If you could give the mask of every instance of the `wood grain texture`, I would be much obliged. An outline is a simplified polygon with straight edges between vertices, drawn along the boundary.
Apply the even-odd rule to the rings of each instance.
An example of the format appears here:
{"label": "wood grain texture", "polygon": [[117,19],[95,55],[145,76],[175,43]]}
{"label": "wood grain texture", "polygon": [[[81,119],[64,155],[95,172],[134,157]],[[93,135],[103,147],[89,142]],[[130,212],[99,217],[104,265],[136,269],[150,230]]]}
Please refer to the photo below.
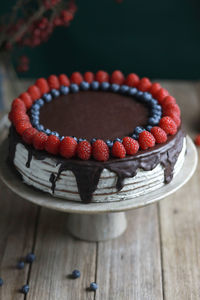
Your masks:
{"label": "wood grain texture", "polygon": [[114,240],[105,242],[100,242],[98,246],[97,269],[97,281],[99,285],[99,288],[96,294],[96,300],[119,300],[123,299],[132,300],[136,299],[137,300],[162,300],[162,292],[161,266],[160,249],[160,245],[158,224],[157,209],[157,205],[151,205],[151,206],[135,210],[127,213],[128,219],[128,229],[122,236]]}
{"label": "wood grain texture", "polygon": [[[199,176],[200,168],[200,166],[188,184],[171,196],[159,203],[160,211],[161,237],[162,264],[163,270],[163,279],[164,297],[166,300],[177,299],[200,299],[200,237],[199,233],[200,223],[200,204],[199,200],[200,190],[200,174]],[[197,84],[187,83],[180,83],[178,84],[168,84],[167,86],[172,93],[178,100],[182,107],[182,113],[184,122],[187,129],[193,136],[196,131],[199,117],[199,105],[200,95]]]}
{"label": "wood grain texture", "polygon": [[[91,282],[95,281],[96,263],[96,243],[90,243],[77,240],[66,233],[66,224],[67,218],[66,213],[64,213],[53,211],[43,208],[40,217],[35,248],[35,253],[37,257],[36,261],[32,266],[30,280],[30,291],[28,296],[28,300],[35,300],[39,299],[46,300],[90,300],[94,299],[94,293],[86,290]],[[79,269],[81,272],[81,277],[75,280],[68,277],[74,269]]]}

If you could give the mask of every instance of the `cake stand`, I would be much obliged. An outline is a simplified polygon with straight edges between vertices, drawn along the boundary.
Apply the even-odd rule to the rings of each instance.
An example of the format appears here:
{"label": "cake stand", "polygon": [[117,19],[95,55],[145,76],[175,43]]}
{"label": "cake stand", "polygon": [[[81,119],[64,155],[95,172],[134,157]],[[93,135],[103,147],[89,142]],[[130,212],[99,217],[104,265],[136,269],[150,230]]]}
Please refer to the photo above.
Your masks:
{"label": "cake stand", "polygon": [[24,199],[44,207],[61,211],[68,213],[66,220],[68,231],[77,238],[89,241],[99,241],[108,240],[120,236],[125,230],[127,226],[125,211],[145,206],[149,204],[154,203],[164,198],[173,193],[183,186],[192,176],[197,166],[197,151],[190,137],[187,137],[187,151],[184,163],[181,170],[172,181],[171,183],[167,184],[160,188],[145,195],[134,198],[130,200],[124,200],[119,202],[97,203],[84,204],[79,202],[68,201],[53,197],[48,194],[32,188],[23,183],[20,179],[11,169],[7,164],[6,161],[8,149],[8,140],[4,141],[0,147],[0,176],[2,180],[7,186],[12,191]]}

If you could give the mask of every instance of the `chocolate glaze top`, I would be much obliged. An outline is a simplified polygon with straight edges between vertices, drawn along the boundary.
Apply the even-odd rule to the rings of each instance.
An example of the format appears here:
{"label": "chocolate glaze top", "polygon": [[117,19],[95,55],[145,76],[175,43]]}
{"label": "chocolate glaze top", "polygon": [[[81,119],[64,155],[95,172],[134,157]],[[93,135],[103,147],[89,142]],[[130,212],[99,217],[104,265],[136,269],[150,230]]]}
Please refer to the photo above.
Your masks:
{"label": "chocolate glaze top", "polygon": [[89,140],[93,138],[107,139],[111,139],[123,137],[132,133],[136,126],[143,126],[147,125],[148,116],[149,112],[147,107],[140,102],[135,101],[133,97],[122,95],[117,93],[98,91],[80,91],[79,93],[60,96],[40,109],[40,123],[46,128],[48,128],[53,131],[57,131],[62,136],[75,136],[78,138],[85,138]]}

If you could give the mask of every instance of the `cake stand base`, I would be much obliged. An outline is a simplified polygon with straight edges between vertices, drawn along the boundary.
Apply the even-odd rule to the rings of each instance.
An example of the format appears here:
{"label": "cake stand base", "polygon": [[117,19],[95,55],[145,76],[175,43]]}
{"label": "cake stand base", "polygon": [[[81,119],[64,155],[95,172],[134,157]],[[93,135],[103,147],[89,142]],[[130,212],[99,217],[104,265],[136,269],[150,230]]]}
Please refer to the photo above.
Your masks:
{"label": "cake stand base", "polygon": [[136,197],[132,199],[117,202],[95,203],[84,204],[80,202],[63,200],[52,196],[47,193],[42,192],[26,185],[22,181],[7,164],[6,162],[8,147],[8,141],[4,141],[0,147],[0,177],[5,184],[15,193],[24,199],[36,204],[44,207],[61,211],[68,213],[68,219],[66,218],[68,231],[74,236],[80,239],[90,241],[102,241],[115,238],[121,235],[125,230],[127,225],[124,211],[141,207],[158,201],[173,193],[183,186],[192,176],[197,166],[197,151],[191,139],[187,136],[187,151],[184,163],[181,170],[171,182],[158,189],[147,194]]}
{"label": "cake stand base", "polygon": [[90,241],[103,241],[115,238],[119,236],[127,229],[127,225],[126,217],[124,211],[119,213],[114,213],[96,214],[89,215],[91,214],[82,214],[84,215],[76,214],[69,214],[68,217],[67,226],[69,233],[78,238],[83,240]]}

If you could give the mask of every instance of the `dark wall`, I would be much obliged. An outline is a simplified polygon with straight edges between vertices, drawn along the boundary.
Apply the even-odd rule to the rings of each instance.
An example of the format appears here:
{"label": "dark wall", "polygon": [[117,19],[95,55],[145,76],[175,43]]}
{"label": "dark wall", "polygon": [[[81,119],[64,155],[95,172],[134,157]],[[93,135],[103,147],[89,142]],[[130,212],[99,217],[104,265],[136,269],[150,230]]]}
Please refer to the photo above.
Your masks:
{"label": "dark wall", "polygon": [[95,71],[99,69],[105,69],[110,72],[114,69],[122,69],[125,73],[132,72],[138,73],[142,76],[146,75],[152,78],[174,78],[189,79],[200,78],[200,0],[169,0],[165,1],[161,0],[142,0],[138,1],[132,0],[124,0],[121,4],[117,4],[114,0],[78,0],[78,11],[70,27],[57,29],[53,35],[47,43],[35,49],[18,50],[14,52],[14,58],[18,52],[22,53],[26,52],[31,58],[31,67],[28,76],[38,77],[37,76],[63,72],[70,73],[76,70],[84,71],[89,70]]}

